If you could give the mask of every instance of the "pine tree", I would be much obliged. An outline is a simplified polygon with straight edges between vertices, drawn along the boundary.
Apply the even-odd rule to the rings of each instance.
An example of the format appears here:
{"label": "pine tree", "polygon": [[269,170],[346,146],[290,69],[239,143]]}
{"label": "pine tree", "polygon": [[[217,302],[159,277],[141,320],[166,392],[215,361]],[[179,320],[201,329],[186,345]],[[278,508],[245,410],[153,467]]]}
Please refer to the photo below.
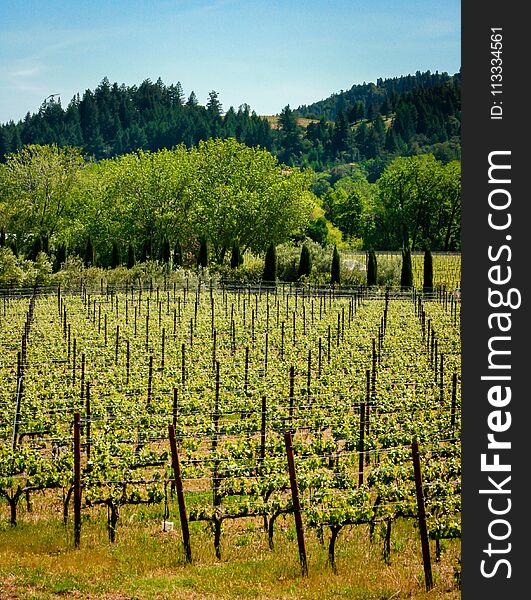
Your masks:
{"label": "pine tree", "polygon": [[201,237],[199,251],[197,261],[197,266],[206,268],[208,265],[208,248],[207,241],[205,237]]}
{"label": "pine tree", "polygon": [[367,278],[367,285],[368,287],[377,285],[377,261],[375,251],[371,248],[368,253]]}
{"label": "pine tree", "polygon": [[298,276],[299,280],[302,276],[308,276],[311,274],[312,266],[312,258],[309,250],[306,244],[304,244],[301,249],[298,271]]}
{"label": "pine tree", "polygon": [[424,255],[423,289],[424,294],[428,294],[432,293],[433,289],[433,264],[432,255],[430,249],[426,248]]}
{"label": "pine tree", "polygon": [[331,279],[330,281],[332,285],[336,284],[340,285],[340,258],[339,253],[336,246],[334,244],[333,256],[332,254],[331,273]]}
{"label": "pine tree", "polygon": [[276,249],[274,245],[270,244],[266,252],[265,259],[263,275],[263,280],[266,282],[275,282],[277,278],[277,264]]}
{"label": "pine tree", "polygon": [[402,259],[401,280],[400,284],[403,290],[412,287],[413,283],[413,275],[412,266],[411,251],[408,243],[402,251]]}

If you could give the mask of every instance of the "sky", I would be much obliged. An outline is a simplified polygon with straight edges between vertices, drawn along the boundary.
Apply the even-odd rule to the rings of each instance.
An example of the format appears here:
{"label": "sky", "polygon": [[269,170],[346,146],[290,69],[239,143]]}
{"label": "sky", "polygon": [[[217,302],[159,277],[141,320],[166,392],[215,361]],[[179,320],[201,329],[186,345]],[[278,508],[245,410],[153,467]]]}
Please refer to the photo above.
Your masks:
{"label": "sky", "polygon": [[21,120],[27,112],[34,113],[48,96],[57,93],[64,108],[76,94],[95,89],[105,76],[112,83],[138,85],[148,78],[154,82],[160,77],[165,85],[180,82],[186,97],[194,90],[200,104],[206,104],[210,90],[217,91],[224,110],[246,103],[259,115],[278,114],[287,103],[293,108],[320,100],[357,84],[423,71],[456,73],[461,67],[461,1],[451,0],[90,0],[46,1],[4,0],[0,4],[0,123]]}

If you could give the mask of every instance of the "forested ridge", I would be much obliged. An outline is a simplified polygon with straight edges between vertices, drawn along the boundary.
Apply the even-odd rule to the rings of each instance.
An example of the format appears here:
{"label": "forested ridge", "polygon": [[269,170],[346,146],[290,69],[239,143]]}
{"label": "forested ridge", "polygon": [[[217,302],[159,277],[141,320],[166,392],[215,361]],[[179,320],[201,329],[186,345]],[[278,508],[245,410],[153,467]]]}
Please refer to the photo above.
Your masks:
{"label": "forested ridge", "polygon": [[[260,146],[275,154],[282,163],[292,166],[310,167],[318,172],[336,165],[353,161],[365,163],[370,176],[374,181],[395,156],[432,152],[443,163],[460,158],[460,76],[427,72],[354,86],[348,91],[335,94],[314,104],[293,109],[287,104],[278,116],[278,125],[257,114],[246,104],[224,110],[218,93],[212,89],[205,104],[201,104],[193,91],[186,96],[180,83],[165,85],[160,78],[154,83],[148,79],[138,85],[128,86],[104,79],[96,88],[77,95],[64,108],[59,97],[47,98],[36,113],[28,114],[18,122],[11,121],[0,126],[0,159],[28,144],[54,144],[81,148],[84,154],[98,159],[109,158],[140,150],[154,151],[182,144],[191,147],[210,138],[233,138],[249,146]],[[305,128],[299,124],[299,116],[313,119]]]}

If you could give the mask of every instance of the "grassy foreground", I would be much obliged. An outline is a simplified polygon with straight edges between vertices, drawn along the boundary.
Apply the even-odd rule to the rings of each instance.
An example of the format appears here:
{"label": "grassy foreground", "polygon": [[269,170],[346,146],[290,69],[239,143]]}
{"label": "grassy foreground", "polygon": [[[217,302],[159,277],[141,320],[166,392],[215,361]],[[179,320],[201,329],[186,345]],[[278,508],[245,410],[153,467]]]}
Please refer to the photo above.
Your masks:
{"label": "grassy foreground", "polygon": [[[0,505],[0,596],[1,600],[63,598],[125,600],[172,599],[233,599],[244,598],[267,599],[316,599],[351,598],[360,600],[423,599],[459,599],[461,594],[454,581],[454,570],[458,563],[460,544],[458,540],[443,541],[440,561],[435,561],[435,545],[431,546],[434,589],[426,593],[418,530],[411,520],[394,522],[391,541],[391,565],[386,565],[382,558],[383,538],[378,526],[371,542],[368,525],[347,527],[340,533],[336,547],[337,574],[327,564],[328,531],[324,531],[324,544],[320,543],[314,530],[305,531],[309,576],[301,577],[293,517],[279,518],[275,530],[275,550],[270,550],[259,520],[248,518],[226,524],[222,540],[222,561],[216,560],[210,531],[205,523],[190,523],[193,565],[185,565],[178,519],[174,531],[162,532],[161,507],[136,506],[122,508],[115,544],[108,543],[106,528],[106,510],[97,507],[85,508],[80,549],[74,549],[71,519],[65,529],[61,516],[61,503],[48,494],[45,498],[35,495],[32,513],[21,504],[19,508],[19,524],[15,527],[9,526],[6,504]],[[170,521],[178,512],[172,501],[170,505]]]}

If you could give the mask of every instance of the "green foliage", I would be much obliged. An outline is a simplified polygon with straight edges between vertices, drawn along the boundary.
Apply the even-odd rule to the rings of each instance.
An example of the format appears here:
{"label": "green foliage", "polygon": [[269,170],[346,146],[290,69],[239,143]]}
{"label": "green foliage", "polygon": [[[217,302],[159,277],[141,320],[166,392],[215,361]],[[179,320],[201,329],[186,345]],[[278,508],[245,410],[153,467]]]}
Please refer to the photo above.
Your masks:
{"label": "green foliage", "polygon": [[130,244],[128,244],[127,263],[127,267],[128,269],[132,269],[134,267],[135,263],[135,255],[133,246]]}
{"label": "green foliage", "polygon": [[299,262],[298,271],[298,280],[302,277],[309,277],[311,273],[312,269],[312,258],[309,250],[306,244],[303,244],[301,248],[300,258]]}
{"label": "green foliage", "polygon": [[331,273],[330,282],[332,285],[341,283],[340,266],[340,258],[339,253],[336,246],[334,246],[331,265]]}
{"label": "green foliage", "polygon": [[197,265],[200,267],[207,268],[209,259],[208,254],[208,244],[206,238],[202,237],[200,240],[200,244],[197,259]]}
{"label": "green foliage", "polygon": [[85,266],[89,267],[95,265],[95,255],[91,237],[90,238],[90,234],[87,238],[85,247],[84,256],[84,260]]}
{"label": "green foliage", "polygon": [[113,240],[112,246],[111,261],[110,265],[113,269],[119,266],[121,262],[119,248],[118,249],[118,244],[114,241]]}
{"label": "green foliage", "polygon": [[233,245],[231,253],[231,259],[230,263],[231,269],[235,269],[239,267],[239,266],[243,264],[243,257],[241,253],[239,245],[235,242]]}
{"label": "green foliage", "polygon": [[265,256],[263,276],[262,277],[265,282],[275,282],[277,279],[277,262],[276,249],[274,244],[270,244],[266,252]]}
{"label": "green foliage", "polygon": [[400,286],[404,289],[410,288],[413,284],[413,275],[411,254],[411,250],[408,244],[402,251],[402,264],[400,282]]}
{"label": "green foliage", "polygon": [[184,266],[183,265],[183,257],[181,245],[179,241],[180,240],[176,240],[174,247],[173,254],[173,260],[172,260],[174,269],[175,268]]}
{"label": "green foliage", "polygon": [[423,264],[423,289],[424,293],[431,293],[433,290],[433,261],[431,252],[429,248],[426,248],[424,255]]}
{"label": "green foliage", "polygon": [[373,286],[377,285],[378,281],[377,259],[375,251],[371,248],[368,252],[367,274],[367,278],[366,285],[369,286]]}

